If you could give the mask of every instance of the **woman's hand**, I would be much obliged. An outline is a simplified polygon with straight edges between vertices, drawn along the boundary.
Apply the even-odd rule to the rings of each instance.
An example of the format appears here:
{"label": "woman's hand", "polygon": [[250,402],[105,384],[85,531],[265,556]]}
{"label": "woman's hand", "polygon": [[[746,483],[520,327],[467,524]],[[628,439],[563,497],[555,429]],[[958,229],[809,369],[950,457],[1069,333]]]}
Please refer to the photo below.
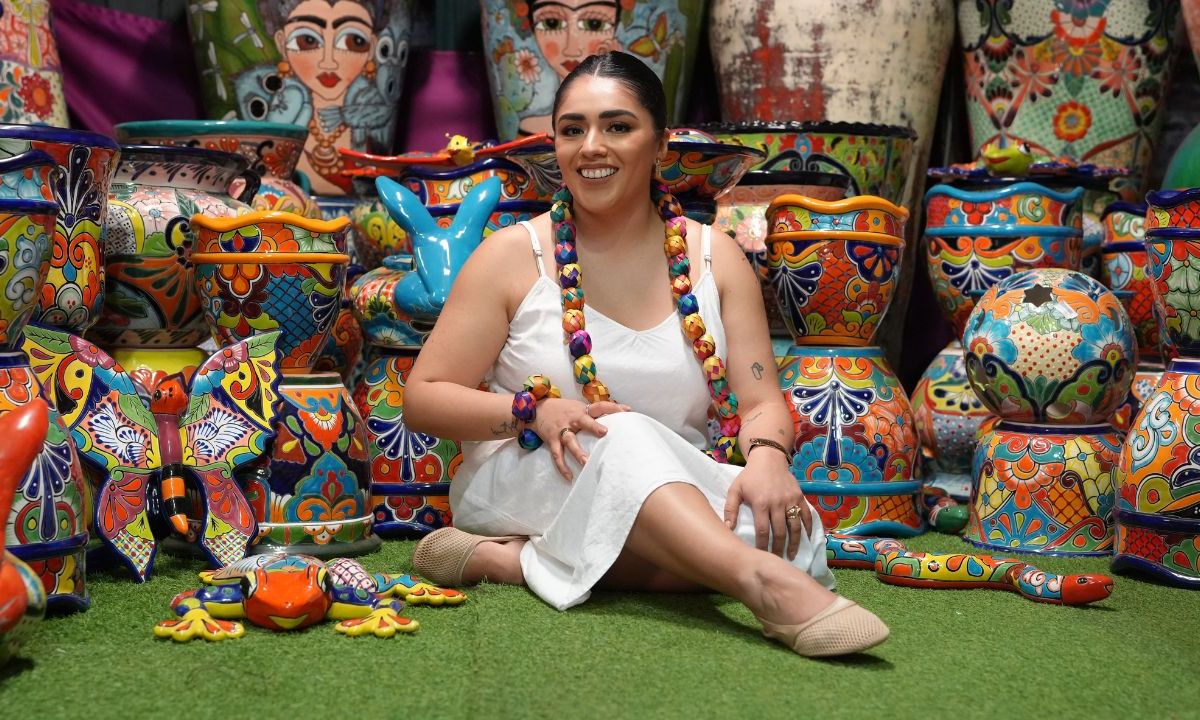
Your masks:
{"label": "woman's hand", "polygon": [[[770,552],[790,560],[795,558],[802,538],[810,534],[812,525],[811,511],[783,455],[768,448],[762,448],[753,453],[745,468],[735,479],[728,493],[724,513],[725,524],[731,529],[735,529],[740,508],[743,503],[750,507],[754,519],[756,546],[762,550],[767,550],[770,539]],[[788,517],[789,508],[799,508],[792,511],[792,517]]]}
{"label": "woman's hand", "polygon": [[607,432],[607,428],[596,420],[605,415],[632,410],[629,406],[610,401],[587,403],[561,398],[546,398],[538,403],[536,416],[531,427],[541,438],[545,447],[549,450],[559,472],[569,483],[574,477],[566,465],[564,450],[570,453],[582,466],[588,459],[576,436],[581,432],[590,432],[598,437],[603,437]]}

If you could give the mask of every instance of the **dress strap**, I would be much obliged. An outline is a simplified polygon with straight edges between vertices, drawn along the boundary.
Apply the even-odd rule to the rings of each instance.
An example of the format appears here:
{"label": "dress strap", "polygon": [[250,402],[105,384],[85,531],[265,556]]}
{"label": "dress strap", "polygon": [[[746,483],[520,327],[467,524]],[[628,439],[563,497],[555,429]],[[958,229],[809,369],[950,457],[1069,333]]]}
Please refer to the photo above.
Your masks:
{"label": "dress strap", "polygon": [[532,246],[533,251],[540,275],[547,276],[543,260],[543,253],[538,236],[531,222],[527,221],[520,221],[519,224],[523,226],[528,232]]}
{"label": "dress strap", "polygon": [[706,224],[702,226],[701,241],[701,250],[706,272],[711,270],[712,261],[711,240],[711,236],[712,226]]}

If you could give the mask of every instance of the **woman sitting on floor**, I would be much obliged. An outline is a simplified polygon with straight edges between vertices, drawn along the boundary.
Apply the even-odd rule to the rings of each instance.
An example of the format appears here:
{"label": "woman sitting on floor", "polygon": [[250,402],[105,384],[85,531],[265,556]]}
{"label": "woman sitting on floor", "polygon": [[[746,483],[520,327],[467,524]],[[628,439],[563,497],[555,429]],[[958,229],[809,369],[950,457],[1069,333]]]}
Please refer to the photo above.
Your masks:
{"label": "woman sitting on floor", "polygon": [[[682,217],[674,199],[653,186],[652,177],[666,149],[666,102],[661,82],[645,64],[624,52],[590,56],[563,80],[552,107],[556,154],[565,186],[550,213],[493,234],[468,260],[407,383],[405,419],[410,429],[464,441],[464,460],[450,488],[455,527],[437,530],[422,540],[414,554],[415,569],[438,584],[461,585],[482,580],[525,585],[560,611],[587,600],[592,587],[677,592],[709,588],[737,598],[754,612],[767,635],[810,657],[858,652],[886,640],[888,628],[872,613],[830,591],[835,581],[825,562],[825,534],[788,468],[794,426],[779,387],[757,278],[738,246],[725,235]],[[709,410],[716,407],[723,436],[706,455]],[[716,461],[740,454],[745,455],[745,468]],[[475,389],[485,376],[492,393]]]}

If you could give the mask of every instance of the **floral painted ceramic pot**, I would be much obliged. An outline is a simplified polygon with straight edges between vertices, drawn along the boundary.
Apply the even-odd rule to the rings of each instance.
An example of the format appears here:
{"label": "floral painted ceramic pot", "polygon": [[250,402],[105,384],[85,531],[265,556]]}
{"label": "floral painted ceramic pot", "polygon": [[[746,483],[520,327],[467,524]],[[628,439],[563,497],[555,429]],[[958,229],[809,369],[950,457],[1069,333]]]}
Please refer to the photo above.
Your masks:
{"label": "floral painted ceramic pot", "polygon": [[[910,127],[916,130],[918,167],[905,166],[904,173],[921,173],[934,131],[943,77],[954,38],[955,16],[949,2],[875,2],[871,0],[828,0],[817,4],[796,0],[713,0],[710,12],[709,37],[721,101],[722,119],[730,122],[793,120],[875,121]],[[898,204],[906,204],[910,199],[865,189],[861,191],[885,196]],[[863,46],[869,36],[869,51]]]}
{"label": "floral painted ceramic pot", "polygon": [[975,484],[964,538],[972,544],[999,552],[1021,552],[1058,555],[1109,555],[1113,548],[1114,477],[1123,438],[1111,425],[1041,426],[1001,421],[979,439],[973,463]]}
{"label": "floral painted ceramic pot", "polygon": [[926,265],[934,291],[945,315],[960,336],[977,299],[995,283],[1023,270],[1059,267],[1079,270],[1082,259],[1082,228],[1078,202],[1082,196],[1082,188],[1062,194],[1033,183],[1017,183],[998,188],[978,191],[966,190],[949,185],[937,185],[926,192]]}
{"label": "floral painted ceramic pot", "polygon": [[43,124],[58,127],[66,127],[69,123],[63,86],[62,69],[51,25],[50,0],[2,0],[0,4],[0,79],[0,89],[0,122]]}
{"label": "floral painted ceramic pot", "polygon": [[[250,211],[244,199],[252,197],[257,177],[248,171],[248,161],[237,154],[196,148],[152,146],[122,146],[121,159],[111,185],[105,221],[107,282],[105,288],[105,302],[100,321],[91,329],[91,336],[104,347],[196,348],[208,334],[200,312],[201,302],[194,285],[191,257],[194,241],[190,217],[198,212],[215,218],[233,216]],[[232,198],[230,187],[237,182],[244,188],[241,199]]]}
{"label": "floral painted ceramic pot", "polygon": [[1164,190],[1147,194],[1148,211],[1146,215],[1144,228],[1147,233],[1169,229],[1180,229],[1200,231],[1200,188],[1180,190]]}
{"label": "floral painted ceramic pot", "polygon": [[1103,217],[1105,242],[1101,249],[1101,279],[1121,300],[1133,324],[1141,360],[1155,361],[1161,358],[1159,326],[1154,314],[1153,284],[1147,273],[1148,258],[1144,242],[1144,222],[1147,209],[1145,205],[1120,202],[1109,205]]}
{"label": "floral painted ceramic pot", "polygon": [[352,263],[348,268],[337,317],[335,321],[330,342],[327,343],[315,362],[314,369],[319,372],[335,372],[339,374],[348,387],[353,387],[356,373],[361,372],[362,355],[364,346],[364,335],[359,323],[354,314],[349,292],[350,287],[362,273],[362,267]]}
{"label": "floral painted ceramic pot", "polygon": [[987,408],[1007,421],[1042,424],[1082,425],[1106,422],[1124,399],[1134,378],[1136,345],[1131,322],[1115,295],[1094,279],[1077,272],[1059,269],[1030,270],[1007,278],[989,289],[971,314],[962,340],[968,379]]}
{"label": "floral painted ceramic pot", "polygon": [[57,204],[41,200],[20,200],[0,199],[0,287],[4,288],[0,301],[0,351],[19,349],[21,332],[38,307],[38,298],[49,271],[51,244],[58,208]]}
{"label": "floral painted ceramic pot", "polygon": [[[411,240],[401,227],[393,221],[375,192],[373,181],[356,179],[354,183],[355,195],[357,199],[349,215],[355,232],[357,261],[368,270],[380,267],[387,256],[397,253],[412,254]],[[360,186],[368,186],[370,191],[360,190]]]}
{"label": "floral painted ceramic pot", "polygon": [[967,104],[974,150],[1000,138],[1024,142],[1040,154],[1068,157],[1101,165],[1125,166],[1142,175],[1153,153],[1164,115],[1162,107],[1178,32],[1179,4],[1173,0],[1141,0],[1065,3],[1046,0],[959,0],[959,25],[964,49]]}
{"label": "floral painted ceramic pot", "polygon": [[283,373],[309,372],[332,332],[339,309],[349,258],[344,252],[350,221],[318,221],[288,213],[258,212],[231,218],[192,217],[192,225],[198,238],[192,259],[205,319],[213,338],[223,346],[276,328],[282,332],[277,346]]}
{"label": "floral painted ceramic pot", "polygon": [[1186,587],[1200,588],[1200,487],[1192,479],[1195,474],[1193,459],[1200,448],[1200,432],[1193,406],[1200,394],[1200,360],[1180,359],[1172,362],[1136,417],[1121,452],[1117,484],[1117,535],[1113,569],[1141,571],[1166,582]]}
{"label": "floral painted ceramic pot", "polygon": [[452,523],[449,495],[450,483],[462,461],[461,447],[457,442],[410,430],[405,426],[403,413],[405,384],[416,359],[417,351],[382,349],[368,366],[364,375],[365,403],[369,408],[367,419],[368,444],[371,467],[371,490],[376,532],[383,536],[422,535]]}
{"label": "floral painted ceramic pot", "polygon": [[745,122],[701,125],[700,129],[714,136],[721,143],[742,145],[766,152],[767,159],[751,168],[755,171],[802,171],[841,174],[849,179],[848,196],[875,195],[902,205],[914,158],[915,132],[906,126],[832,122]]}
{"label": "floral painted ceramic pot", "polygon": [[62,174],[53,157],[44,151],[28,149],[28,143],[18,139],[12,140],[0,139],[0,199],[55,201],[54,190]]}
{"label": "floral painted ceramic pot", "polygon": [[[4,529],[6,548],[26,563],[40,579],[48,597],[50,611],[70,611],[86,609],[90,603],[86,582],[86,554],[92,510],[92,493],[79,461],[75,445],[58,412],[50,409],[48,428],[41,451],[19,486]],[[25,352],[0,350],[0,414],[11,412],[44,395]]]}
{"label": "floral painted ceramic pot", "polygon": [[350,189],[336,148],[345,146],[376,153],[390,153],[408,55],[410,28],[410,4],[405,0],[344,0],[337,3],[258,0],[225,0],[189,4],[188,17],[206,110],[211,118],[252,120],[307,127],[308,137],[298,164],[316,194],[343,194]]}
{"label": "floral painted ceramic pot", "polygon": [[1125,400],[1118,408],[1110,419],[1110,423],[1122,433],[1126,433],[1131,429],[1134,420],[1147,400],[1157,387],[1162,379],[1165,369],[1162,364],[1147,362],[1143,362],[1138,365],[1130,391]]}
{"label": "floral painted ceramic pot", "polygon": [[895,374],[890,370],[879,347],[857,348],[810,347],[792,346],[778,361],[781,387],[795,422],[795,444],[791,470],[828,531],[860,535],[913,536],[924,530],[920,504],[920,482],[914,479],[918,448],[913,411]]}
{"label": "floral painted ceramic pot", "polygon": [[665,3],[642,0],[624,0],[598,3],[590,0],[564,0],[556,3],[539,0],[482,0],[484,48],[498,132],[502,140],[539,132],[551,132],[551,113],[554,95],[562,79],[587,56],[620,49],[642,59],[662,80],[666,92],[668,124],[678,124],[684,116],[703,21],[704,3],[700,0],[681,0]]}
{"label": "floral painted ceramic pot", "polygon": [[374,551],[382,541],[374,533],[369,491],[370,482],[365,427],[357,409],[339,376],[333,373],[289,374],[278,385],[283,405],[275,425],[276,435],[265,459],[246,480],[246,496],[257,518],[259,535],[250,551],[255,554],[282,552],[330,557],[359,555]]}
{"label": "floral painted ceramic pot", "polygon": [[[0,145],[13,154],[37,149],[51,155],[59,170],[59,176],[52,188],[54,201],[60,206],[52,246],[50,271],[40,293],[39,306],[34,315],[34,322],[58,327],[80,335],[100,318],[105,280],[103,223],[106,217],[109,185],[118,161],[119,149],[116,143],[103,135],[58,128],[17,125],[0,125]],[[0,185],[0,197],[20,197],[20,190],[7,184]]]}
{"label": "floral painted ceramic pot", "polygon": [[785,322],[796,344],[843,345],[869,345],[889,306],[900,275],[906,210],[877,197],[863,196],[828,203],[790,194],[778,197],[767,209],[768,224],[767,251],[768,275]]}
{"label": "floral painted ceramic pot", "polygon": [[257,192],[248,203],[256,210],[292,212],[310,217],[321,217],[310,192],[293,180],[308,134],[305,126],[253,121],[224,120],[158,120],[121,123],[113,127],[118,140],[124,144],[184,146],[239,153],[248,159],[250,168],[262,179]]}
{"label": "floral painted ceramic pot", "polygon": [[921,467],[926,484],[943,490],[956,500],[964,502],[969,499],[971,490],[971,468],[978,432],[983,421],[992,416],[975,393],[968,380],[961,344],[956,340],[940,352],[923,374],[915,387],[911,399],[921,451]]}
{"label": "floral painted ceramic pot", "polygon": [[395,296],[399,284],[405,277],[415,271],[413,255],[396,254],[385,258],[383,266],[365,274],[351,286],[350,294],[354,311],[369,344],[390,349],[419,349],[433,328],[433,320],[426,318],[414,318],[399,306]]}
{"label": "floral painted ceramic pot", "polygon": [[1161,324],[1164,355],[1170,356],[1175,352],[1187,357],[1200,356],[1200,294],[1195,293],[1200,278],[1200,210],[1200,190],[1150,192],[1147,196],[1148,208],[1144,244],[1147,251],[1147,273],[1152,283],[1155,313]]}

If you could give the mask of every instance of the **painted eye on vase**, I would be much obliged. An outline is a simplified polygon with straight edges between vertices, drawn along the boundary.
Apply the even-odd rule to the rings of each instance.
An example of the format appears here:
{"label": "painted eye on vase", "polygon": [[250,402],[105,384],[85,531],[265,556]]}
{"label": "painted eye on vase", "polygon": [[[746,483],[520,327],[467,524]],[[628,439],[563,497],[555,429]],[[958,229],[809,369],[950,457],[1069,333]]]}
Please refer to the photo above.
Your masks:
{"label": "painted eye on vase", "polygon": [[534,17],[533,26],[534,31],[539,32],[561,32],[565,30],[567,24],[565,18],[557,15],[543,15]]}
{"label": "painted eye on vase", "polygon": [[358,53],[366,53],[371,51],[371,42],[369,36],[361,30],[354,28],[348,28],[338,33],[334,41],[334,49]]}
{"label": "painted eye on vase", "polygon": [[308,28],[299,28],[288,35],[285,45],[285,50],[296,52],[302,52],[316,50],[323,46],[323,40],[320,34],[313,30]]}
{"label": "painted eye on vase", "polygon": [[579,30],[583,32],[592,33],[613,34],[615,30],[615,23],[606,17],[585,17],[577,20],[576,25]]}

